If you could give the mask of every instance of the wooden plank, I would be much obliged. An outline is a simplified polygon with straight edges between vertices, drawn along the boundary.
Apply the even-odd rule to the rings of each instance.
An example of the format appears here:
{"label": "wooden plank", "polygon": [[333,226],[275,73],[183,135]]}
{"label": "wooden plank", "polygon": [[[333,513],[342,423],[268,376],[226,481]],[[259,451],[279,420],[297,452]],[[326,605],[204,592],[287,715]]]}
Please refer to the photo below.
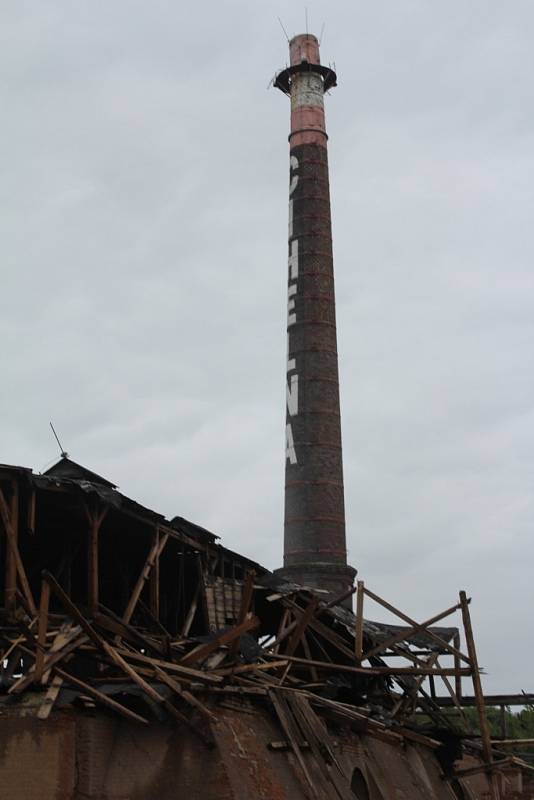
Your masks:
{"label": "wooden plank", "polygon": [[279,649],[279,638],[284,632],[288,624],[289,619],[290,615],[290,611],[286,608],[285,608],[280,619],[278,630],[276,635],[273,640],[269,643],[265,645],[264,649],[272,649],[276,654]]}
{"label": "wooden plank", "polygon": [[312,779],[305,763],[301,750],[298,733],[291,719],[287,708],[285,702],[281,696],[277,694],[275,690],[270,690],[269,696],[285,735],[290,743],[291,747],[306,780],[313,797],[318,799],[318,795],[315,787],[315,783]]}
{"label": "wooden plank", "polygon": [[287,694],[287,702],[292,711],[305,738],[309,743],[317,765],[321,772],[326,785],[327,793],[333,795],[332,790],[342,800],[354,800],[354,796],[347,778],[334,753],[332,748],[329,744],[329,735],[323,723],[319,721],[313,710],[311,709],[307,700],[301,693]]}
{"label": "wooden plank", "polygon": [[49,716],[60,691],[64,679],[60,675],[55,675],[42,703],[37,713],[37,717],[42,720],[46,720]]}
{"label": "wooden plank", "polygon": [[133,614],[139,598],[146,582],[156,561],[158,560],[169,538],[169,534],[165,534],[164,536],[153,543],[148,554],[130,598],[123,616],[123,622],[129,623]]}
{"label": "wooden plank", "polygon": [[35,532],[36,514],[36,492],[35,488],[32,488],[29,494],[28,502],[27,525],[28,531],[32,536]]}
{"label": "wooden plank", "polygon": [[[13,612],[16,607],[17,591],[17,565],[14,552],[11,547],[6,547],[5,584],[5,604],[8,611]],[[19,500],[18,483],[14,478],[11,482],[12,489],[9,513],[11,526],[13,533],[13,541],[18,545],[18,516]]]}
{"label": "wooden plank", "polygon": [[332,662],[333,660],[330,655],[325,648],[317,635],[312,631],[308,631],[307,636],[317,649],[321,651],[321,659],[328,662]]}
{"label": "wooden plank", "polygon": [[348,645],[342,637],[337,634],[326,625],[321,622],[316,618],[313,618],[309,624],[310,629],[312,630],[332,645],[337,651],[341,653],[352,661],[354,660],[354,648]]}
{"label": "wooden plank", "polygon": [[[246,580],[242,589],[241,600],[239,615],[237,620],[237,624],[242,624],[249,612],[254,590],[254,582],[256,575],[254,571],[250,571],[247,575]],[[230,654],[235,657],[239,647],[239,638],[236,638],[233,643],[230,650]]]}
{"label": "wooden plank", "polygon": [[26,602],[32,616],[36,616],[37,612],[36,607],[23,564],[18,547],[17,537],[17,532],[12,525],[10,512],[2,490],[0,488],[0,516],[2,519],[7,538],[7,552],[10,553],[15,563],[18,576]]}
{"label": "wooden plank", "polygon": [[[308,660],[312,659],[311,651],[308,640],[307,634],[303,632],[302,641],[302,645],[304,650],[305,656]],[[317,671],[315,667],[311,667],[310,672],[312,679],[312,681],[317,682],[319,681],[318,675]]]}
{"label": "wooden plank", "polygon": [[253,663],[229,667],[216,670],[216,675],[223,676],[242,674],[247,672],[268,671],[272,669],[276,669],[287,666],[288,660],[284,658],[280,658],[279,660],[268,662],[270,663]]}
{"label": "wooden plank", "polygon": [[200,581],[198,581],[195,589],[195,593],[191,602],[187,616],[184,621],[184,625],[182,629],[182,636],[188,636],[194,619],[197,612],[198,600],[200,596]]}
{"label": "wooden plank", "polygon": [[[472,678],[481,735],[483,756],[486,763],[490,769],[493,762],[490,728],[485,710],[484,699],[477,656],[467,598],[465,591],[460,591],[460,600],[467,650],[473,667]],[[500,800],[500,791],[496,777],[492,773],[490,782],[492,793],[494,800]]]}
{"label": "wooden plank", "polygon": [[[450,676],[457,674],[454,668],[446,668],[434,669],[430,667],[359,667],[331,662],[325,662],[297,657],[283,654],[283,658],[296,663],[309,667],[314,666],[322,669],[334,671],[344,671],[356,674],[373,676],[378,675],[403,675],[426,676],[430,675],[439,676],[445,675]],[[460,671],[462,675],[467,676],[471,674],[471,668],[462,668]],[[266,653],[264,657],[273,658],[276,656]]]}
{"label": "wooden plank", "polygon": [[442,742],[407,728],[400,726],[395,726],[394,731],[395,733],[400,735],[404,738],[422,745],[431,749],[437,749],[443,746]]}
{"label": "wooden plank", "polygon": [[[315,616],[309,622],[310,629],[320,635],[340,652],[352,661],[354,658],[354,652],[345,642],[345,641]],[[301,607],[294,602],[286,598],[282,600],[283,605],[289,608],[299,617],[303,613]]]}
{"label": "wooden plank", "polygon": [[69,613],[79,624],[83,630],[97,648],[104,652],[112,662],[129,676],[152,700],[165,706],[171,714],[182,721],[182,717],[176,709],[136,672],[112,646],[100,636],[72,602],[52,575],[44,570],[41,576],[50,583],[50,587]]}
{"label": "wooden plank", "polygon": [[160,669],[156,667],[154,671],[157,677],[170,688],[180,697],[196,709],[211,722],[216,723],[218,722],[218,718],[202,703],[187,690],[182,688],[180,684]]}
{"label": "wooden plank", "polygon": [[[267,744],[268,750],[275,752],[284,752],[289,751],[292,749],[289,741],[285,740],[279,740],[275,741],[272,741]],[[309,743],[303,740],[300,744],[301,750],[306,750],[310,749]]]}
{"label": "wooden plank", "polygon": [[224,680],[220,675],[199,670],[176,663],[152,658],[137,652],[129,652],[117,647],[117,651],[127,659],[139,663],[158,667],[168,672],[176,673],[181,680],[185,680],[205,683],[216,684],[220,683]]}
{"label": "wooden plank", "polygon": [[[492,762],[491,764],[485,763],[476,766],[463,769],[457,770],[447,776],[445,779],[449,781],[459,778],[463,778],[475,775],[484,772],[493,773],[494,770],[513,765],[514,761],[512,757],[508,757],[496,762]],[[492,775],[491,777],[495,778],[497,776]]]}
{"label": "wooden plank", "polygon": [[107,512],[107,508],[99,512],[95,510],[91,512],[87,506],[85,508],[89,524],[87,544],[88,574],[88,606],[93,614],[98,610],[99,598],[99,535],[101,524]]}
{"label": "wooden plank", "polygon": [[[458,700],[461,700],[462,694],[462,682],[460,676],[455,676],[455,693]],[[460,635],[458,631],[454,636],[453,641],[454,647],[460,652],[461,646]],[[460,667],[460,661],[456,653],[454,656],[454,663],[455,667]]]}
{"label": "wooden plank", "polygon": [[[418,623],[386,601],[366,588],[365,589],[365,594],[414,628],[418,627]],[[443,639],[433,632],[427,629],[425,632],[427,636],[439,644],[446,651],[455,654],[466,663],[470,664],[469,658]]]}
{"label": "wooden plank", "polygon": [[492,745],[497,748],[502,747],[508,748],[508,747],[512,748],[518,746],[529,746],[529,747],[534,745],[534,739],[530,738],[523,739],[492,739]]}
{"label": "wooden plank", "polygon": [[[523,694],[505,695],[484,695],[484,703],[486,707],[497,707],[501,705],[512,706],[517,706],[530,705],[534,704],[534,694],[530,693],[521,693]],[[455,704],[449,696],[438,696],[435,700],[436,704],[442,707],[449,707]],[[460,704],[464,707],[469,707],[476,706],[476,698],[471,695],[462,695]]]}
{"label": "wooden plank", "polygon": [[363,629],[364,619],[363,615],[364,611],[364,581],[357,581],[357,588],[356,616],[355,625],[355,655],[357,664],[361,666],[363,653]]}
{"label": "wooden plank", "polygon": [[[4,661],[8,659],[12,652],[21,644],[27,641],[27,635],[17,637],[15,640],[5,639],[10,642],[8,648],[4,652],[0,654],[0,667]],[[30,632],[37,622],[37,618],[35,618],[28,624],[28,629]]]}
{"label": "wooden plank", "polygon": [[[415,679],[410,688],[406,691],[405,695],[400,698],[394,706],[391,712],[392,717],[396,717],[399,716],[401,711],[405,711],[408,706],[409,709],[407,713],[409,715],[415,710],[417,703],[417,697],[425,678],[424,674]],[[432,668],[439,657],[439,653],[436,652],[431,654],[425,662],[427,668]],[[410,708],[410,703],[412,707]]]}
{"label": "wooden plank", "polygon": [[[444,683],[450,695],[453,702],[465,724],[468,731],[470,728],[470,722],[466,715],[454,690],[451,683],[446,676],[442,676],[443,683]],[[461,681],[461,676],[456,675],[455,678],[455,682]],[[431,699],[435,702],[436,698],[436,694],[434,693]],[[455,667],[457,667],[456,658],[455,656]],[[439,666],[439,661],[436,661],[437,665]],[[459,661],[458,664],[459,667]]]}
{"label": "wooden plank", "polygon": [[325,611],[339,605],[343,605],[344,601],[354,594],[357,590],[357,586],[352,586],[351,588],[345,591],[327,603],[323,605],[323,601],[321,601],[321,605],[317,615],[319,615]]}
{"label": "wooden plank", "polygon": [[44,569],[41,574],[43,579],[49,584],[52,591],[60,601],[71,618],[79,624],[81,628],[95,645],[99,648],[101,647],[102,637],[95,631],[93,627],[81,613],[65,592],[52,574]]}
{"label": "wooden plank", "polygon": [[54,671],[58,677],[69,684],[79,689],[85,694],[91,697],[101,704],[115,711],[128,719],[144,724],[148,724],[148,720],[127,708],[110,697],[97,690],[92,686],[69,674],[59,667],[55,667]]}
{"label": "wooden plank", "polygon": [[125,660],[114,647],[96,634],[99,640],[97,645],[108,657],[112,662],[129,676],[133,682],[137,684],[142,691],[155,702],[163,706],[169,714],[181,723],[188,727],[209,747],[213,747],[213,740],[202,731],[183,714],[177,709],[150,684],[129,664]]}
{"label": "wooden plank", "polygon": [[290,611],[286,608],[280,623],[278,635],[275,640],[267,645],[263,649],[266,651],[272,650],[276,653],[278,653],[280,648],[280,644],[285,640],[296,627],[298,623],[298,619],[295,619],[287,624],[288,618],[285,614],[289,615]]}
{"label": "wooden plank", "polygon": [[93,622],[99,627],[114,634],[120,638],[132,643],[139,648],[142,648],[157,654],[161,657],[165,655],[166,651],[162,644],[142,634],[134,627],[125,623],[111,611],[100,604],[99,608],[103,610],[98,612],[93,615]]}
{"label": "wooden plank", "polygon": [[[388,639],[380,643],[365,654],[364,659],[366,659],[383,652],[387,649],[400,642],[406,641],[415,633],[421,632],[428,634],[427,628],[431,625],[449,616],[460,608],[460,604],[456,604],[446,610],[415,626],[413,626],[404,631],[399,632]],[[456,653],[455,658],[460,658]]]}
{"label": "wooden plank", "polygon": [[42,579],[39,614],[37,646],[35,668],[34,681],[38,682],[42,679],[45,652],[46,637],[48,624],[48,618],[50,594],[50,585]]}
{"label": "wooden plank", "polygon": [[319,601],[318,597],[314,596],[304,610],[300,608],[300,617],[294,631],[293,632],[283,655],[293,655],[298,646],[307,627],[314,615],[317,609]]}
{"label": "wooden plank", "polygon": [[402,744],[403,740],[402,736],[386,728],[385,724],[371,718],[355,710],[354,707],[313,694],[308,694],[308,698],[313,705],[317,705],[322,708],[323,712],[332,715],[337,722],[341,721],[354,723],[357,729],[388,743],[397,745]]}
{"label": "wooden plank", "polygon": [[[149,580],[149,605],[151,612],[156,619],[159,620],[160,612],[160,562],[158,557],[156,559],[151,572]],[[160,535],[158,526],[154,535],[155,543],[159,544]]]}
{"label": "wooden plank", "polygon": [[256,628],[260,625],[260,621],[256,617],[249,613],[244,621],[240,624],[223,632],[206,643],[202,644],[195,648],[179,661],[180,665],[188,666],[202,661],[212,652],[222,646],[229,644],[244,633]]}
{"label": "wooden plank", "polygon": [[[44,661],[43,669],[47,672],[60,661],[64,659],[87,641],[85,635],[79,635],[61,649],[52,653],[50,650]],[[8,691],[9,694],[19,694],[34,682],[34,666],[27,671],[26,675],[22,676],[12,685]],[[35,653],[24,646],[20,646],[21,651],[35,659]]]}

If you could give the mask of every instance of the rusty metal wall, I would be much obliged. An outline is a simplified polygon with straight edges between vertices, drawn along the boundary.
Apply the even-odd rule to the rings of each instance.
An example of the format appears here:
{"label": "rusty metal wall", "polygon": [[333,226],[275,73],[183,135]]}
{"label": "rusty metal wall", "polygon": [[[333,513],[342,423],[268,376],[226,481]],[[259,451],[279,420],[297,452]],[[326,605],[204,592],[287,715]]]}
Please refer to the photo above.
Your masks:
{"label": "rusty metal wall", "polygon": [[284,567],[281,574],[290,579],[340,593],[351,585],[355,573],[347,564],[335,304],[327,143],[323,103],[326,69],[320,66],[318,41],[314,36],[306,34],[295,37],[290,43],[291,67],[287,70],[286,89],[291,98],[290,168],[289,186],[287,364],[285,520],[284,529]]}

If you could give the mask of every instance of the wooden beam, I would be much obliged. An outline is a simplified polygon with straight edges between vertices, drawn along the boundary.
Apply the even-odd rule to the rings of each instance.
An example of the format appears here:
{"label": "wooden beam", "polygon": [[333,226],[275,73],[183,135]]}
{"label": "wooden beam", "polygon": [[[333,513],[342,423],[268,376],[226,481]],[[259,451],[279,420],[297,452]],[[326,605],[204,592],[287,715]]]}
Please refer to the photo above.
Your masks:
{"label": "wooden beam", "polygon": [[[460,676],[456,676],[455,681],[455,693],[458,700],[461,700],[462,694],[462,682]],[[460,651],[461,647],[460,635],[458,631],[453,638],[453,644],[457,651]],[[455,667],[460,667],[460,661],[458,656],[455,652],[454,657],[454,663]]]}
{"label": "wooden beam", "polygon": [[[462,707],[461,707],[459,699],[454,690],[451,683],[446,676],[442,676],[442,680],[450,694],[452,700],[466,726],[467,730],[471,729],[470,728],[470,722]],[[461,681],[461,676],[457,675],[456,674],[455,679],[456,682]],[[435,691],[432,696],[433,703],[436,699]],[[436,661],[437,665],[439,666],[439,661]],[[455,662],[455,668],[460,668],[457,666]]]}
{"label": "wooden beam", "polygon": [[125,717],[128,719],[144,724],[148,724],[148,720],[132,711],[116,701],[96,689],[92,686],[71,675],[58,667],[54,667],[54,671],[61,680],[79,689],[85,694],[93,698],[98,702]]}
{"label": "wooden beam", "polygon": [[[445,618],[461,608],[459,603],[455,605],[423,622],[404,631],[399,632],[388,639],[380,643],[365,654],[364,660],[380,653],[394,645],[402,641],[407,640],[415,633],[428,633],[427,627]],[[458,657],[455,653],[455,658],[458,659]]]}
{"label": "wooden beam", "polygon": [[298,732],[285,702],[282,696],[277,694],[275,690],[271,690],[269,694],[272,704],[275,710],[283,731],[291,745],[292,750],[299,764],[305,779],[308,785],[308,789],[311,793],[313,798],[318,798],[318,794],[315,786],[315,782],[311,777],[303,758],[301,751],[301,746],[299,740]]}
{"label": "wooden beam", "polygon": [[323,612],[332,608],[338,605],[342,605],[344,601],[354,594],[357,590],[357,586],[352,586],[351,588],[345,591],[324,605],[323,606],[321,600],[321,606],[317,614],[319,615]]}
{"label": "wooden beam", "polygon": [[278,660],[265,663],[256,663],[246,664],[218,669],[216,670],[215,674],[222,676],[229,676],[248,672],[252,672],[275,669],[287,666],[289,660],[282,658]]}
{"label": "wooden beam", "polygon": [[169,538],[169,534],[165,534],[161,539],[157,538],[153,543],[150,549],[135,586],[122,618],[124,623],[129,624],[141,593],[154,565],[159,558]]}
{"label": "wooden beam", "polygon": [[182,628],[181,635],[184,636],[188,636],[189,632],[195,616],[198,604],[198,600],[200,595],[201,589],[201,584],[200,579],[196,585],[194,595]]}
{"label": "wooden beam", "polygon": [[[513,765],[514,761],[512,757],[508,757],[496,762],[492,762],[491,764],[485,763],[480,764],[473,767],[457,770],[446,776],[446,780],[450,781],[455,779],[468,777],[474,775],[484,772],[492,773],[494,770]],[[497,777],[492,774],[490,779]]]}
{"label": "wooden beam", "polygon": [[46,720],[49,716],[63,684],[63,679],[60,675],[55,675],[42,703],[37,713],[37,717],[42,720]]}
{"label": "wooden beam", "polygon": [[[285,654],[275,655],[266,653],[265,656],[269,658],[282,658],[309,667],[314,666],[321,669],[336,671],[343,671],[356,674],[373,676],[384,675],[392,676],[401,675],[424,676],[432,675],[437,676],[448,675],[446,676],[454,675],[456,671],[454,668],[446,668],[434,669],[429,667],[359,667],[348,665],[307,659]],[[467,676],[471,674],[471,668],[461,668],[461,674]],[[435,654],[436,658],[440,654]]]}
{"label": "wooden beam", "polygon": [[[250,571],[242,588],[240,609],[237,624],[242,624],[249,612],[254,590],[254,582],[256,575],[254,571]],[[235,657],[238,651],[240,638],[236,638],[232,644],[230,651],[231,655]],[[224,593],[224,586],[223,588],[223,595]]]}
{"label": "wooden beam", "polygon": [[[418,628],[418,623],[386,601],[366,588],[365,589],[365,594],[414,628]],[[452,645],[447,642],[433,632],[427,629],[425,632],[430,638],[440,644],[443,649],[454,654],[457,654],[460,659],[469,664],[470,663],[469,658],[459,651]],[[466,602],[470,602],[468,599]]]}
{"label": "wooden beam", "polygon": [[38,632],[34,682],[39,682],[42,678],[45,654],[45,648],[48,623],[49,602],[50,598],[50,586],[46,581],[42,580],[39,613]]}
{"label": "wooden beam", "polygon": [[2,490],[0,488],[0,516],[2,519],[7,538],[7,546],[6,561],[7,559],[7,552],[11,554],[16,566],[16,569],[25,599],[32,616],[36,616],[36,607],[23,564],[18,547],[18,531],[13,527],[10,512]]}
{"label": "wooden beam", "polygon": [[[6,550],[5,589],[6,608],[12,613],[16,607],[17,589],[17,565],[14,550],[8,546]],[[10,517],[11,526],[13,533],[13,541],[18,545],[19,529],[18,531],[19,501],[18,483],[14,478],[11,482],[12,488],[9,513]]]}
{"label": "wooden beam", "polygon": [[309,623],[313,617],[317,609],[319,601],[318,597],[314,596],[309,603],[305,610],[300,609],[301,615],[288,643],[286,650],[283,654],[283,656],[289,655],[289,656],[293,655],[298,646],[303,635]]}
{"label": "wooden beam", "polygon": [[205,717],[211,722],[217,723],[218,719],[209,709],[189,692],[181,687],[179,683],[156,666],[155,671],[156,676],[186,702],[195,708]]}
{"label": "wooden beam", "polygon": [[[78,634],[76,637],[59,650],[53,652],[50,650],[46,655],[43,667],[45,674],[54,666],[73,652],[81,645],[87,641],[86,636]],[[8,691],[9,694],[19,694],[34,682],[34,667],[32,667],[12,685]],[[35,653],[27,647],[20,646],[20,650],[25,654],[35,659]]]}
{"label": "wooden beam", "polygon": [[[466,644],[470,659],[473,667],[472,678],[481,735],[483,756],[487,766],[491,768],[493,763],[493,759],[490,729],[485,710],[483,693],[477,656],[467,598],[465,591],[460,591],[460,601],[465,634]],[[491,787],[494,800],[500,800],[500,792],[496,778],[492,773],[490,781]]]}
{"label": "wooden beam", "polygon": [[115,635],[132,643],[139,648],[155,653],[159,656],[163,656],[167,653],[161,642],[143,635],[135,627],[123,623],[121,618],[116,616],[114,613],[100,604],[99,607],[100,611],[93,615],[93,622],[99,627],[114,634]]}
{"label": "wooden beam", "polygon": [[180,680],[213,684],[217,684],[222,682],[223,678],[217,674],[210,672],[195,669],[171,662],[155,659],[137,652],[127,651],[121,648],[117,648],[118,652],[128,660],[154,667],[159,667],[167,672],[175,672]]}
{"label": "wooden beam", "polygon": [[99,512],[96,509],[92,511],[85,505],[87,518],[89,523],[87,559],[88,559],[88,605],[92,614],[98,612],[99,596],[99,533],[102,522],[107,512],[107,508]]}
{"label": "wooden beam", "polygon": [[527,738],[523,739],[492,739],[492,745],[497,748],[503,747],[508,748],[512,748],[518,746],[529,746],[529,747],[534,745],[534,738]]}
{"label": "wooden beam", "polygon": [[[311,660],[312,656],[311,651],[308,640],[307,634],[305,631],[302,636],[302,645],[304,650],[305,656],[307,659]],[[311,667],[310,672],[312,679],[312,681],[317,682],[319,681],[318,675],[317,671],[315,667]]]}
{"label": "wooden beam", "polygon": [[224,645],[229,644],[248,631],[259,627],[260,622],[256,617],[249,613],[242,623],[224,631],[207,642],[196,647],[182,658],[179,662],[180,665],[187,666],[201,662],[215,650]]}
{"label": "wooden beam", "polygon": [[[530,693],[526,694],[502,695],[484,695],[484,703],[485,707],[497,707],[502,705],[509,706],[521,706],[534,704],[534,694]],[[468,695],[462,695],[460,702],[463,707],[471,707],[476,706],[477,702],[476,696]],[[450,707],[454,705],[452,698],[445,696],[436,696],[435,703],[441,707]]]}
{"label": "wooden beam", "polygon": [[[159,620],[160,612],[160,564],[159,557],[157,557],[152,568],[149,579],[149,607],[151,612],[155,619]],[[158,527],[157,526],[154,535],[154,544],[159,547],[159,542],[160,536]]]}
{"label": "wooden beam", "polygon": [[32,488],[29,493],[28,500],[27,525],[28,531],[31,535],[35,534],[36,514],[36,492],[35,488]]}
{"label": "wooden beam", "polygon": [[44,570],[41,576],[50,583],[50,588],[62,603],[73,619],[77,621],[82,629],[99,650],[105,653],[110,661],[130,677],[133,682],[137,684],[142,691],[155,702],[162,705],[166,710],[180,722],[189,726],[210,748],[214,742],[193,724],[153,687],[139,675],[137,671],[129,664],[125,660],[116,649],[100,636],[72,602],[52,575]]}
{"label": "wooden beam", "polygon": [[271,642],[263,648],[266,652],[272,650],[276,653],[279,651],[279,646],[297,626],[298,620],[294,620],[287,625],[290,613],[289,609],[286,608],[280,622],[277,637],[274,641]]}
{"label": "wooden beam", "polygon": [[[342,637],[337,634],[329,627],[320,621],[315,614],[310,620],[309,625],[310,629],[314,631],[327,641],[341,653],[351,660],[354,660],[354,648],[351,649]],[[282,600],[282,604],[292,610],[294,614],[300,616],[303,612],[302,608],[286,597]],[[288,627],[284,636],[290,631]],[[293,630],[294,623],[289,627]]]}

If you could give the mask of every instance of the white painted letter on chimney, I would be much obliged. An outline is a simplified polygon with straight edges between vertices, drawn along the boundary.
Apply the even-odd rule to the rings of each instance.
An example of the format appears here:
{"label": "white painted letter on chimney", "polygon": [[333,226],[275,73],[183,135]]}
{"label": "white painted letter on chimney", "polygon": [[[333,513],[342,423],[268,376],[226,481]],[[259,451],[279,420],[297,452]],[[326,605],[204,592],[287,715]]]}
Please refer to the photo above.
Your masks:
{"label": "white painted letter on chimney", "polygon": [[297,463],[297,459],[295,450],[291,424],[287,422],[286,427],[286,459],[289,459],[290,463],[295,464]]}

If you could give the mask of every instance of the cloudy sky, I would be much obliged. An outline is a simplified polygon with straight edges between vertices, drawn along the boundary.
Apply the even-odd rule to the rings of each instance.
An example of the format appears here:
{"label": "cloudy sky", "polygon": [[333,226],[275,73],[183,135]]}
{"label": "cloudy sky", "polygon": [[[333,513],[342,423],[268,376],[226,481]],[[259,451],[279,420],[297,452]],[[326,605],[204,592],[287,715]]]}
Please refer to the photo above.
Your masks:
{"label": "cloudy sky", "polygon": [[[180,513],[221,535],[225,544],[273,568],[281,563],[283,506],[288,100],[267,83],[288,58],[278,15],[291,36],[304,30],[304,6],[286,2],[179,3],[137,0],[32,2],[0,0],[1,203],[0,326],[1,340],[0,461],[44,469],[58,454],[48,423],[53,420],[71,457],[117,482],[124,493],[169,516]],[[533,662],[534,304],[534,157],[533,144],[534,5],[528,0],[486,0],[338,2],[308,2],[309,29],[318,34],[324,22],[323,63],[336,62],[340,85],[327,100],[338,314],[349,559],[370,587],[421,620],[454,603],[459,588],[473,596],[472,612],[487,692],[534,690]]]}

